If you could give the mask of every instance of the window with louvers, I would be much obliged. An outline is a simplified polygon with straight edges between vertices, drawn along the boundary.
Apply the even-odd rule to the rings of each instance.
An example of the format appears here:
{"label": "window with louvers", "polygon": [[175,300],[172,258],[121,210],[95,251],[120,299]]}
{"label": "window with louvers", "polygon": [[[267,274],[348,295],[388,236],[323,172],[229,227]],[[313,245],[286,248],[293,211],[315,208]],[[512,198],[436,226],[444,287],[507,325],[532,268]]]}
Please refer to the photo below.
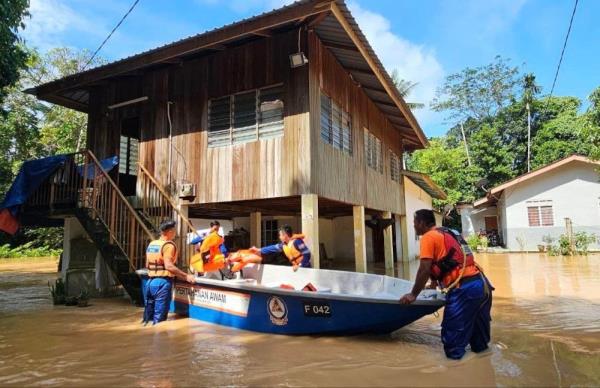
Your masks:
{"label": "window with louvers", "polygon": [[383,173],[383,158],[382,145],[381,141],[366,129],[365,128],[364,133],[365,159],[369,167],[380,173]]}
{"label": "window with louvers", "polygon": [[527,206],[528,221],[530,227],[545,226],[554,226],[554,222],[553,209],[552,205],[545,205],[541,206]]}
{"label": "window with louvers", "polygon": [[392,151],[390,151],[390,172],[391,178],[393,181],[400,182],[400,160],[398,156]]}
{"label": "window with louvers", "polygon": [[321,92],[321,115],[320,119],[321,127],[321,137],[324,142],[349,155],[352,155],[352,132],[351,119],[349,113],[345,111],[328,96]]}
{"label": "window with louvers", "polygon": [[208,146],[213,147],[226,146],[283,136],[283,103],[282,99],[283,89],[281,85],[277,85],[209,100],[209,115]]}
{"label": "window with louvers", "polygon": [[139,140],[133,137],[126,136],[120,135],[120,144],[119,173],[124,174],[135,176],[137,175],[137,170],[139,150]]}
{"label": "window with louvers", "polygon": [[281,85],[269,88],[266,88],[259,90],[258,104],[258,123],[259,139],[266,139],[276,137],[282,135],[284,126],[283,119],[283,103],[282,99],[283,91],[283,87]]}

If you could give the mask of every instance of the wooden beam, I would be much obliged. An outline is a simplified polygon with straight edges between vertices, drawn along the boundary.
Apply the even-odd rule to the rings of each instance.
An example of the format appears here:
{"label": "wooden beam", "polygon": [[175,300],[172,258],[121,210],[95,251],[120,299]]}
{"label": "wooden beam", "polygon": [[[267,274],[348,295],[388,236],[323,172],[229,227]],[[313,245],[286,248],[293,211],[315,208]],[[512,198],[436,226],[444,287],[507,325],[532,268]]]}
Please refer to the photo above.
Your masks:
{"label": "wooden beam", "polygon": [[330,48],[342,50],[355,52],[359,52],[358,48],[352,45],[347,45],[336,43],[323,41],[323,45],[328,48]]}
{"label": "wooden beam", "polygon": [[395,86],[390,84],[383,71],[369,53],[366,46],[364,45],[354,29],[350,24],[340,9],[338,3],[331,3],[331,9],[333,14],[354,43],[373,71],[389,95],[407,118],[420,140],[424,148],[428,143],[426,138],[416,119],[406,104],[400,96],[398,91]]}
{"label": "wooden beam", "polygon": [[227,49],[227,46],[223,44],[216,44],[209,46],[205,47],[205,49],[213,50],[222,51]]}
{"label": "wooden beam", "polygon": [[365,209],[364,206],[353,206],[353,217],[354,239],[355,263],[355,272],[367,273],[366,239]]}
{"label": "wooden beam", "polygon": [[265,37],[272,37],[272,33],[270,30],[266,29],[265,30],[253,31],[252,34],[255,35]]}
{"label": "wooden beam", "polygon": [[242,36],[271,29],[294,21],[304,17],[315,15],[325,12],[330,11],[333,0],[328,0],[319,3],[311,2],[302,3],[292,6],[258,17],[236,23],[232,25],[176,42],[161,48],[155,49],[148,52],[136,55],[128,59],[117,61],[107,65],[60,79],[37,87],[35,91],[38,97],[47,98],[50,93],[56,93],[62,90],[98,80],[164,61],[172,58],[202,50],[209,46],[226,42]]}
{"label": "wooden beam", "polygon": [[284,210],[261,208],[262,207],[240,205],[234,204],[228,204],[224,203],[220,204],[209,203],[211,204],[201,204],[198,208],[216,211],[220,210],[240,213],[249,215],[253,212],[260,212],[261,214],[276,215],[280,215],[297,216],[298,212]]}
{"label": "wooden beam", "polygon": [[308,27],[311,28],[321,23],[324,19],[330,15],[330,12],[324,12],[322,13],[317,15],[312,18],[312,20],[308,23]]}
{"label": "wooden beam", "polygon": [[318,200],[318,196],[315,194],[301,194],[302,231],[307,237],[309,247],[312,257],[312,264],[313,268],[320,268],[320,254],[319,223]]}
{"label": "wooden beam", "polygon": [[251,246],[261,247],[262,218],[260,212],[251,212],[250,215],[250,242]]}
{"label": "wooden beam", "polygon": [[375,75],[372,71],[361,69],[356,68],[352,68],[346,67],[346,70],[350,72],[352,74],[356,73],[357,74],[375,77]]}
{"label": "wooden beam", "polygon": [[[385,266],[386,275],[394,277],[395,273],[394,257],[393,248],[394,243],[393,240],[393,231],[392,233],[393,226],[389,225],[383,229],[384,256]],[[392,217],[391,212],[382,212],[382,218],[387,219],[391,219]]]}
{"label": "wooden beam", "polygon": [[362,85],[361,84],[361,88],[365,90],[368,90],[381,93],[387,93],[385,89],[379,89],[366,86]]}
{"label": "wooden beam", "polygon": [[402,244],[402,256],[401,260],[404,262],[409,262],[410,260],[408,246],[408,224],[407,217],[406,215],[402,215],[401,217],[400,215],[400,229]]}

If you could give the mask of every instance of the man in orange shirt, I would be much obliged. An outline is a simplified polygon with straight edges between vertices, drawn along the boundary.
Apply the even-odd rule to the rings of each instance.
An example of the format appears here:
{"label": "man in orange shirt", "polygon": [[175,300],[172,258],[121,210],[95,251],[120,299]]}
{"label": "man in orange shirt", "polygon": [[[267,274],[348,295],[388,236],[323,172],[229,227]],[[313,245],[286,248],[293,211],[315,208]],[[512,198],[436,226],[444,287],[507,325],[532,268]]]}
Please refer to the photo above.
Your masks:
{"label": "man in orange shirt", "polygon": [[414,229],[420,237],[420,264],[412,291],[401,298],[400,303],[409,304],[415,301],[429,279],[431,279],[430,287],[434,288],[438,286],[446,293],[446,303],[442,325],[442,340],[447,358],[458,359],[463,357],[467,345],[471,345],[471,350],[477,353],[487,349],[490,338],[490,330],[492,295],[493,288],[475,262],[471,251],[460,234],[450,229],[436,227],[433,210],[421,209],[416,212],[414,218]]}

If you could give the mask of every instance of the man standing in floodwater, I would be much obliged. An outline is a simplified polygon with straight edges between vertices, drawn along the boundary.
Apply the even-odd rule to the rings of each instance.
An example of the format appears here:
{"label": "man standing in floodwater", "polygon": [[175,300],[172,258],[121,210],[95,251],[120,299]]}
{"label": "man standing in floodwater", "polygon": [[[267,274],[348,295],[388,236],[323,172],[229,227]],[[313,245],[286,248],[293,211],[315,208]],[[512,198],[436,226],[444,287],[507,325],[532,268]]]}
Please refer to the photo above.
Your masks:
{"label": "man standing in floodwater", "polygon": [[438,286],[446,293],[446,305],[444,311],[441,336],[446,356],[452,359],[461,359],[465,353],[466,346],[470,345],[472,351],[478,353],[487,350],[490,339],[490,329],[492,297],[493,288],[474,260],[473,254],[460,234],[450,229],[436,226],[433,210],[422,209],[415,212],[414,227],[416,232],[420,237],[420,264],[412,291],[401,297],[400,302],[404,304],[413,303],[430,278],[430,287],[434,288]]}
{"label": "man standing in floodwater", "polygon": [[146,324],[152,320],[153,324],[166,320],[170,305],[172,294],[173,278],[178,277],[191,283],[195,282],[195,277],[191,274],[187,274],[176,267],[177,255],[176,245],[173,241],[176,236],[176,223],[171,220],[163,222],[160,226],[160,238],[149,243],[146,252],[146,266],[149,278],[144,291],[145,295],[145,307],[143,319],[143,323]]}

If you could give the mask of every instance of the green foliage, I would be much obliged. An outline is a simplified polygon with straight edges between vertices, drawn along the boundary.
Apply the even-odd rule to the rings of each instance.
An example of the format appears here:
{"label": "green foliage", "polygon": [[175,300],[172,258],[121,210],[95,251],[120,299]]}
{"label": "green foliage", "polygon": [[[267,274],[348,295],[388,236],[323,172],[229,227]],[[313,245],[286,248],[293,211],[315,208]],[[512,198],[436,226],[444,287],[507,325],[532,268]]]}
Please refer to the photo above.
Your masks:
{"label": "green foliage", "polygon": [[480,239],[479,235],[475,234],[472,234],[468,236],[466,240],[468,245],[471,249],[471,250],[476,251],[478,247],[479,245],[480,247]]}
{"label": "green foliage", "polygon": [[[413,82],[400,78],[398,71],[394,69],[391,74],[391,78],[401,97],[405,99],[407,98],[412,90],[417,84]],[[406,102],[410,109],[419,109],[425,106],[423,103]]]}
{"label": "green foliage", "polygon": [[467,67],[458,73],[448,76],[442,87],[438,89],[437,94],[431,105],[433,110],[447,113],[447,120],[451,122],[463,122],[468,119],[483,120],[491,118],[501,109],[514,100],[517,87],[521,81],[518,76],[519,69],[510,65],[508,60],[496,55],[494,63],[474,68]]}
{"label": "green foliage", "polygon": [[549,254],[554,256],[563,255],[561,256],[583,255],[587,255],[589,251],[589,245],[595,243],[597,240],[597,236],[589,232],[581,231],[574,234],[573,239],[573,245],[567,235],[563,234],[558,238],[557,244],[550,246],[549,250]]}
{"label": "green foliage", "polygon": [[54,285],[52,285],[48,281],[48,286],[53,300],[53,304],[56,305],[64,304],[66,296],[66,288],[62,278],[57,278]]}
{"label": "green foliage", "polygon": [[23,21],[24,17],[29,16],[27,9],[29,5],[29,0],[4,0],[0,2],[0,104],[2,104],[7,94],[7,89],[16,83],[19,77],[20,69],[25,67],[27,59],[27,52],[23,47],[22,42],[17,33],[19,28],[25,28]]}
{"label": "green foliage", "polygon": [[[582,102],[576,97],[537,98],[541,90],[536,83],[534,74],[520,74],[518,67],[511,66],[508,60],[496,56],[495,61],[489,65],[476,68],[467,68],[458,73],[450,75],[432,103],[432,109],[447,113],[447,120],[463,124],[472,164],[468,165],[462,132],[459,124],[453,125],[445,136],[430,139],[430,147],[424,150],[415,151],[407,160],[408,168],[427,174],[449,195],[447,201],[435,201],[436,206],[452,205],[462,202],[470,202],[485,195],[485,191],[517,176],[527,172],[527,147],[528,117],[531,117],[531,168],[538,168],[575,153],[600,159],[600,87],[593,91],[589,97],[590,105],[585,114],[580,112]],[[482,187],[477,187],[477,183],[485,178],[488,182]]]}
{"label": "green foliage", "polygon": [[[73,152],[84,146],[87,123],[87,115],[61,106],[41,102],[31,95],[22,92],[24,90],[80,71],[90,55],[88,51],[77,51],[67,48],[57,48],[51,50],[43,56],[32,50],[28,52],[27,68],[20,72],[20,77],[14,86],[7,89],[8,93],[3,105],[6,115],[0,118],[0,154],[6,155],[0,162],[0,198],[5,193],[23,161],[57,154]],[[103,64],[103,60],[96,60],[93,65]]]}
{"label": "green foliage", "polygon": [[0,258],[11,258],[34,257],[43,257],[56,256],[60,255],[62,250],[58,249],[54,249],[46,247],[33,247],[33,242],[30,242],[16,247],[12,247],[8,244],[0,245]]}

